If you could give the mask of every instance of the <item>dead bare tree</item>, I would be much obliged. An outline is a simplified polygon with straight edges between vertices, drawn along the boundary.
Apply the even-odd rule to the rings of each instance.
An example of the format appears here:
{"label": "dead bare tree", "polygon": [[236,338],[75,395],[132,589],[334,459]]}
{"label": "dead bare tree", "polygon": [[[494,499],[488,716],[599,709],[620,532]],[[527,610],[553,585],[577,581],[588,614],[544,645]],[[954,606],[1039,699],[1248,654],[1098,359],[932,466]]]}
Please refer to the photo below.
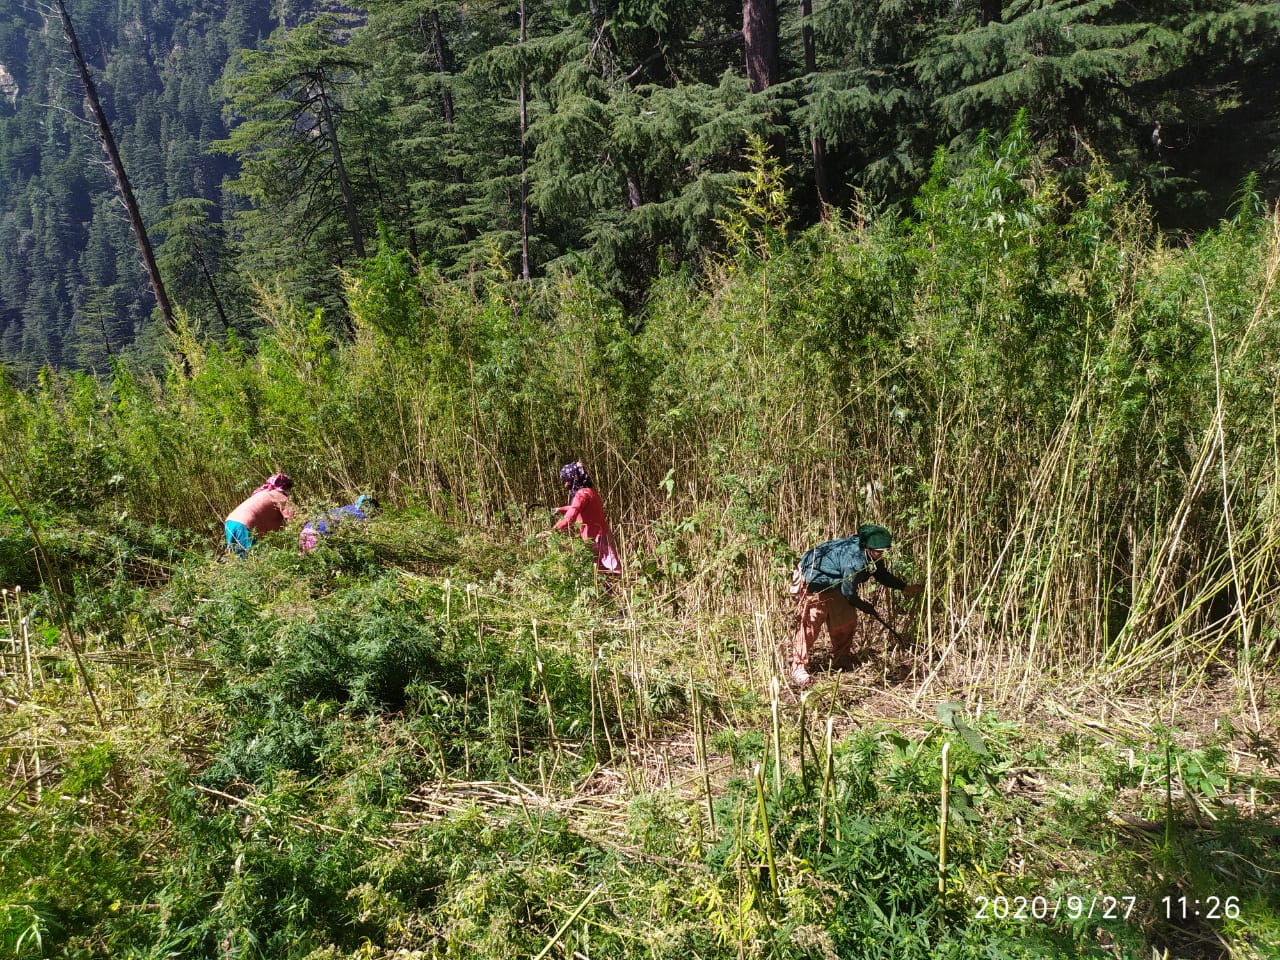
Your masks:
{"label": "dead bare tree", "polygon": [[[97,91],[63,0],[52,0],[58,15],[84,90],[87,105],[98,130],[100,142],[107,157],[122,201],[126,209],[152,289],[166,329],[176,336],[178,329],[145,226],[113,134],[101,104]],[[190,375],[189,360],[183,352],[181,360],[184,375]]]}

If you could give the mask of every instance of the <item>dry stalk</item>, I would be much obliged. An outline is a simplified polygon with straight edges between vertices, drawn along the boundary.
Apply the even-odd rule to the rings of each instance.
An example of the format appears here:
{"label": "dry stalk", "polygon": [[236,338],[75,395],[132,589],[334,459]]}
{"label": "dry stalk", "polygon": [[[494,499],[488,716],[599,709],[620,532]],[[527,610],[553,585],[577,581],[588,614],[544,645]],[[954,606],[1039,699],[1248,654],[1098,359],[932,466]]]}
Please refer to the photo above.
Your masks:
{"label": "dry stalk", "polygon": [[[1226,530],[1228,555],[1236,594],[1236,609],[1240,620],[1244,658],[1243,672],[1245,686],[1254,711],[1255,731],[1261,731],[1261,721],[1252,676],[1250,622],[1246,612],[1245,585],[1237,569],[1235,534],[1232,521],[1231,500],[1227,469],[1226,442],[1223,420],[1224,414],[1221,365],[1219,355],[1217,333],[1207,287],[1202,275],[1200,279],[1205,301],[1205,314],[1210,333],[1214,364],[1215,396],[1214,426],[1219,456],[1223,504],[1223,518]],[[1242,340],[1247,340],[1251,324]],[[1238,350],[1244,349],[1242,343]]]}
{"label": "dry stalk", "polygon": [[[285,813],[285,817],[292,822],[328,833],[357,838],[385,849],[395,849],[396,845],[392,840],[340,828],[325,824],[294,814]],[[237,797],[231,794],[198,784],[193,785],[197,791],[223,800],[234,805],[266,814],[274,813],[261,804],[249,799]]]}

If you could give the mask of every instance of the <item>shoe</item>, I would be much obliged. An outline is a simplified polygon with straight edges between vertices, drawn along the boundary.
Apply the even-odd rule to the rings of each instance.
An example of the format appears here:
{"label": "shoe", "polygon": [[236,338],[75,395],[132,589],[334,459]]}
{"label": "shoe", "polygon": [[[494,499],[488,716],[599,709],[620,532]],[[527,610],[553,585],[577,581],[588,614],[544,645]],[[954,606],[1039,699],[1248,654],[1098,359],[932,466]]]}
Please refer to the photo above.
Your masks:
{"label": "shoe", "polygon": [[805,688],[812,684],[813,679],[806,669],[803,665],[797,665],[794,669],[791,675],[791,683],[798,688]]}

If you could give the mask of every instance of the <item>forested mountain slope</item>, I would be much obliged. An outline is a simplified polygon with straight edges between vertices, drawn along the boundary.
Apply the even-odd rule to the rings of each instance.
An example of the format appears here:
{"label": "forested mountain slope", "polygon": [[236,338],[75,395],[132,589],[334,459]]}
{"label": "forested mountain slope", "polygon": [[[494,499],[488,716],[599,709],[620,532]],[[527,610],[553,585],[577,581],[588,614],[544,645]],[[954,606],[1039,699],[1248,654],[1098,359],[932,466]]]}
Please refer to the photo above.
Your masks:
{"label": "forested mountain slope", "polygon": [[[153,302],[95,130],[85,118],[83,97],[57,17],[35,3],[10,4],[0,27],[0,59],[13,81],[0,106],[0,348],[5,358],[96,368],[144,331]],[[91,1],[68,4],[147,222],[158,226],[168,205],[183,199],[205,201],[213,214],[226,208],[223,181],[235,169],[232,160],[207,153],[209,143],[227,134],[215,86],[231,52],[257,43],[276,26],[265,5],[247,0],[188,3]]]}
{"label": "forested mountain slope", "polygon": [[[458,279],[493,274],[542,278],[562,267],[589,274],[633,311],[663,263],[700,263],[717,241],[725,200],[746,168],[746,140],[754,133],[787,167],[794,220],[816,221],[821,205],[901,201],[923,180],[936,147],[963,145],[983,129],[1002,130],[1025,108],[1035,141],[1069,173],[1096,150],[1132,188],[1146,190],[1166,226],[1195,229],[1223,214],[1242,177],[1256,171],[1263,196],[1275,194],[1280,4],[1234,0],[1125,4],[1102,0],[935,0],[906,6],[889,0],[779,4],[758,0],[449,3],[444,0],[370,0],[361,4],[234,0],[78,0],[68,3],[155,243],[169,294],[206,333],[253,335],[254,285],[275,287],[339,321],[345,314],[337,268],[352,268],[383,238]],[[42,0],[18,0],[0,19],[0,353],[27,374],[42,362],[101,370],[119,355],[155,355],[152,300],[55,18]]]}

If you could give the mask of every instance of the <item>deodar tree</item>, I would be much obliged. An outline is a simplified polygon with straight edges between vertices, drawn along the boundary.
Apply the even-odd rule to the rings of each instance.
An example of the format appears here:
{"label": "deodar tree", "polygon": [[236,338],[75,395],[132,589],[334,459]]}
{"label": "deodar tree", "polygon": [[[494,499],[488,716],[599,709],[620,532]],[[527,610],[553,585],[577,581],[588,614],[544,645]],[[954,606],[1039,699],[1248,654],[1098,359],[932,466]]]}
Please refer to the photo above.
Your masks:
{"label": "deodar tree", "polygon": [[349,172],[346,158],[344,90],[359,77],[362,65],[340,39],[341,24],[333,17],[323,16],[291,29],[279,29],[261,49],[243,51],[224,79],[230,114],[241,121],[215,147],[241,160],[241,174],[229,185],[252,204],[238,217],[253,266],[296,271],[299,253],[310,252],[322,258],[308,269],[313,282],[326,283],[327,267],[366,257],[362,192]]}
{"label": "deodar tree", "polygon": [[224,258],[225,237],[220,223],[214,220],[214,203],[198,198],[185,198],[169,206],[164,212],[166,218],[157,227],[166,236],[158,251],[158,258],[170,278],[176,299],[190,310],[196,305],[211,304],[224,330],[232,326],[217,278]]}
{"label": "deodar tree", "polygon": [[751,92],[761,92],[777,82],[779,69],[778,11],[776,0],[743,0],[743,36],[745,52],[745,68]]}
{"label": "deodar tree", "polygon": [[[1065,165],[1079,164],[1091,150],[1109,159],[1126,178],[1144,180],[1152,194],[1178,192],[1177,203],[1187,207],[1201,190],[1215,190],[1224,201],[1237,183],[1213,184],[1204,161],[1205,150],[1252,158],[1255,168],[1275,163],[1277,135],[1247,122],[1266,114],[1276,95],[1280,60],[1280,3],[1205,0],[1176,4],[1133,4],[1110,0],[1059,0],[1043,3],[986,1],[934,32],[913,63],[925,104],[938,122],[938,144],[972,143],[979,130],[1003,128],[1020,109],[1028,110],[1030,129],[1044,151]],[[1153,147],[1152,133],[1158,122],[1164,128],[1163,147]]]}

